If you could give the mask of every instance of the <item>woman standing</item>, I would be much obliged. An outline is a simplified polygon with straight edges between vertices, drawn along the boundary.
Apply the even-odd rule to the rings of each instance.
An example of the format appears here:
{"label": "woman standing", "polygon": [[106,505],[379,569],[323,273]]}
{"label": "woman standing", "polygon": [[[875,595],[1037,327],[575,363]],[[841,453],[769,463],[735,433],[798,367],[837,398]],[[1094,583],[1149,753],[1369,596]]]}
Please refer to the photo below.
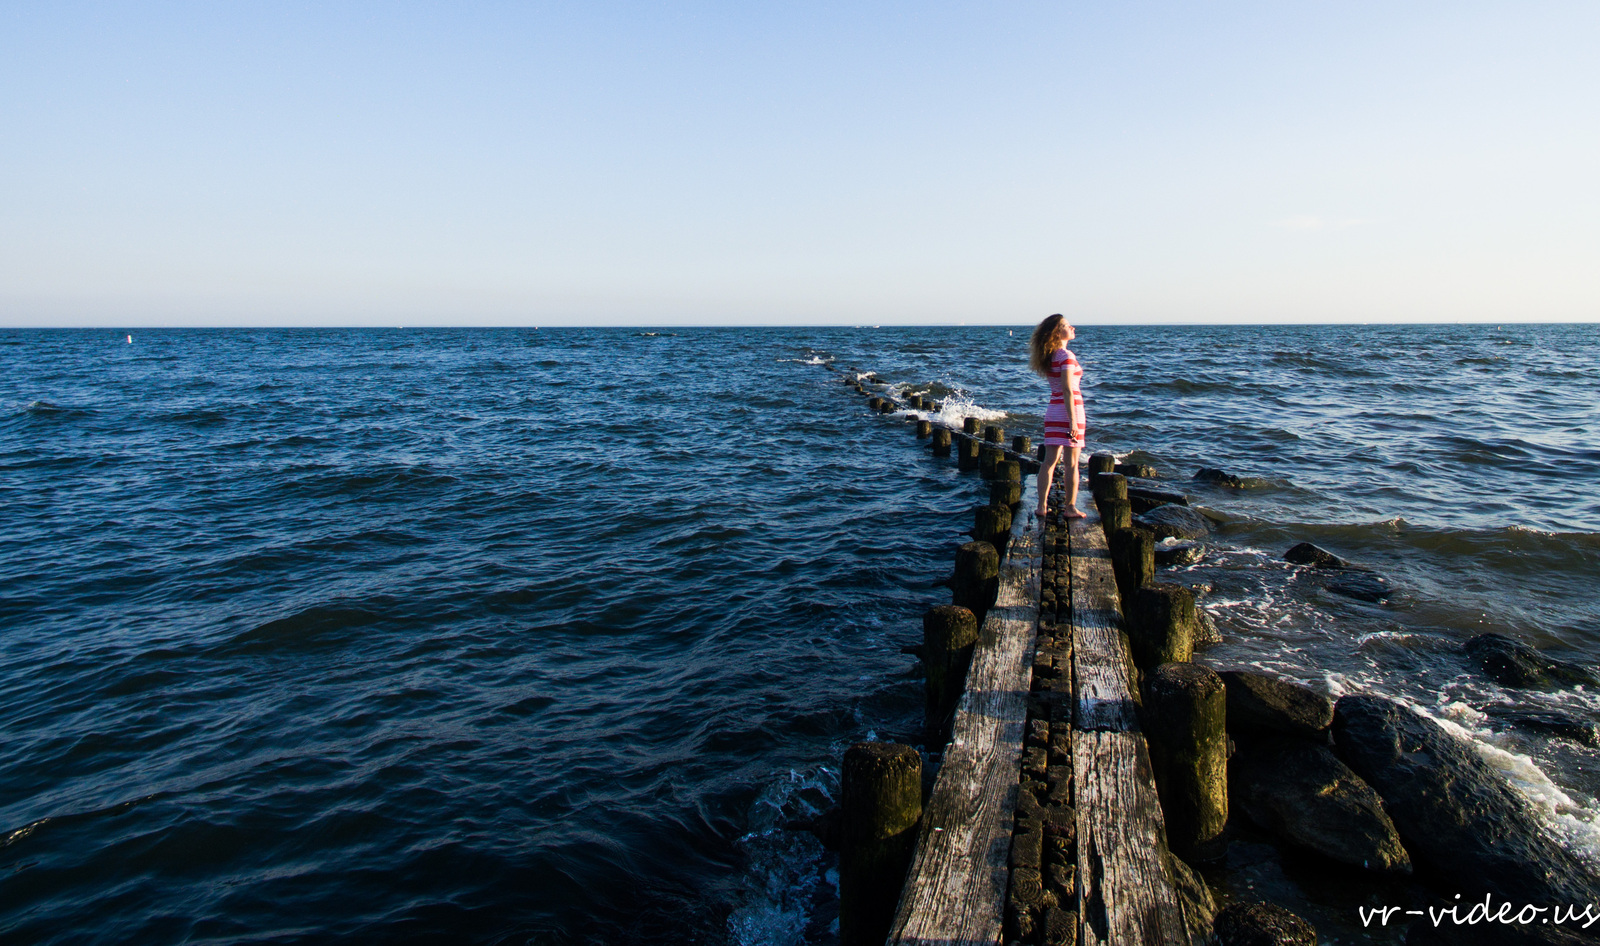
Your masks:
{"label": "woman standing", "polygon": [[1048,379],[1052,396],[1045,417],[1044,451],[1038,474],[1038,515],[1042,517],[1046,514],[1054,472],[1065,447],[1068,451],[1066,502],[1063,515],[1068,518],[1080,518],[1085,516],[1076,506],[1079,483],[1078,467],[1086,426],[1084,404],[1080,390],[1081,366],[1065,344],[1075,337],[1075,331],[1061,314],[1053,314],[1042,321],[1032,334],[1030,345],[1030,365],[1034,371]]}

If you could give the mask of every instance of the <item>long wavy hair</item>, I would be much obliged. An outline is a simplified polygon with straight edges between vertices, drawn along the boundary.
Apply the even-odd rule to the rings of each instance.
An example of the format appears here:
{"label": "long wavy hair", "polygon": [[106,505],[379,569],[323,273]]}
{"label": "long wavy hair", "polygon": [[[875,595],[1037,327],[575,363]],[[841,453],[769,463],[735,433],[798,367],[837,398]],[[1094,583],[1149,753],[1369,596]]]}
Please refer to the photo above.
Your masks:
{"label": "long wavy hair", "polygon": [[1030,341],[1030,366],[1033,371],[1043,377],[1050,377],[1051,360],[1058,334],[1065,321],[1062,314],[1057,313],[1049,316],[1042,320],[1033,332]]}

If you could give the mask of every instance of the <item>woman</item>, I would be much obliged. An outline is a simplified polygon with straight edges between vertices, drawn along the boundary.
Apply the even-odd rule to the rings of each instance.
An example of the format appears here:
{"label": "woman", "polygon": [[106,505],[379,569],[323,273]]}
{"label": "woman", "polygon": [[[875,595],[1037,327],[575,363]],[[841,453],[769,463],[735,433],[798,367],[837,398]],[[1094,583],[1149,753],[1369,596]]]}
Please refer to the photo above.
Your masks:
{"label": "woman", "polygon": [[1080,388],[1081,368],[1066,343],[1075,337],[1075,331],[1061,314],[1053,314],[1042,321],[1032,334],[1030,345],[1030,365],[1034,371],[1050,381],[1051,399],[1045,417],[1044,452],[1038,474],[1038,507],[1035,513],[1042,518],[1046,513],[1054,472],[1065,447],[1069,452],[1067,494],[1063,515],[1067,518],[1081,518],[1086,515],[1076,507],[1079,484],[1078,467],[1086,426],[1084,406]]}

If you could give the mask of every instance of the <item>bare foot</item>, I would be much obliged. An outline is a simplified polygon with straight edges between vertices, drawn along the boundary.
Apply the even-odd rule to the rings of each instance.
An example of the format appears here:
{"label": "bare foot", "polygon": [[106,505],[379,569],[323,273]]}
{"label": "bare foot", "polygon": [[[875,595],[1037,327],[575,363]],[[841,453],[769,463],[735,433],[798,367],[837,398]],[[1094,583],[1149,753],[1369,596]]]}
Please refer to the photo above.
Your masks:
{"label": "bare foot", "polygon": [[1035,516],[1041,519],[1045,518],[1047,514],[1047,509],[1041,507],[1034,510]]}
{"label": "bare foot", "polygon": [[1063,514],[1065,518],[1071,519],[1086,518],[1087,514],[1079,510],[1074,506],[1069,506],[1064,509]]}

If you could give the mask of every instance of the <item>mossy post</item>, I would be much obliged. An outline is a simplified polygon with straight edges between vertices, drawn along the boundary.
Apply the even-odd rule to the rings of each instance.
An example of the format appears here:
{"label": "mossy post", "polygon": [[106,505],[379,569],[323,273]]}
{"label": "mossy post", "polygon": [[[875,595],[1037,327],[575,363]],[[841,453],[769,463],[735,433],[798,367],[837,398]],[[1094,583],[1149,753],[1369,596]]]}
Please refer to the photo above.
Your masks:
{"label": "mossy post", "polygon": [[922,406],[922,397],[918,394],[909,394],[906,399],[908,405],[912,408],[921,410]]}
{"label": "mossy post", "polygon": [[977,469],[979,465],[979,453],[982,443],[969,435],[963,434],[956,439],[955,445],[959,470],[968,471]]}
{"label": "mossy post", "polygon": [[878,396],[874,395],[869,398],[868,403],[869,409],[870,409],[876,412],[879,408],[883,399]]}
{"label": "mossy post", "polygon": [[1007,547],[1013,517],[1009,505],[991,504],[975,508],[975,524],[973,536],[976,540],[988,542],[994,546],[999,556],[1003,558]]}
{"label": "mossy post", "polygon": [[1153,772],[1166,821],[1169,846],[1181,859],[1206,861],[1222,856],[1227,843],[1223,833],[1228,815],[1225,718],[1226,694],[1223,681],[1214,670],[1192,663],[1164,663],[1155,668],[1147,677],[1141,721],[1148,739]]}
{"label": "mossy post", "polygon": [[1012,439],[1012,452],[1019,455],[1026,455],[1032,450],[1031,439],[1028,435],[1015,435]]}
{"label": "mossy post", "polygon": [[1108,498],[1128,500],[1128,488],[1126,478],[1116,473],[1092,473],[1089,477],[1091,490],[1097,503]]}
{"label": "mossy post", "polygon": [[881,400],[879,409],[880,413],[888,414],[893,412],[898,408],[893,400],[885,398]]}
{"label": "mossy post", "polygon": [[1145,671],[1164,663],[1184,663],[1191,660],[1198,619],[1193,590],[1173,582],[1152,582],[1136,590],[1128,610],[1128,627],[1132,653],[1136,665]]}
{"label": "mossy post", "polygon": [[932,432],[932,426],[930,422],[926,420],[918,420],[916,423],[915,432],[916,436],[920,439],[929,437]]}
{"label": "mossy post", "polygon": [[915,846],[922,809],[921,760],[915,748],[891,743],[857,743],[846,750],[841,778],[842,825],[839,876],[839,917],[841,946],[881,946],[888,936]]}
{"label": "mossy post", "polygon": [[1130,527],[1107,532],[1109,552],[1124,614],[1129,613],[1131,602],[1137,590],[1152,580],[1154,575],[1154,534],[1149,529]]}
{"label": "mossy post", "polygon": [[932,451],[934,456],[942,457],[949,456],[951,449],[951,433],[949,429],[942,426],[933,430],[932,435]]}
{"label": "mossy post", "polygon": [[1010,481],[998,478],[990,482],[990,501],[992,505],[1004,505],[1011,508],[1014,514],[1021,502],[1022,490],[1020,481]]}
{"label": "mossy post", "polygon": [[1115,532],[1132,527],[1132,510],[1130,501],[1126,499],[1119,499],[1107,498],[1097,502],[1097,507],[1100,513],[1103,527],[1108,538]]}
{"label": "mossy post", "polygon": [[974,541],[961,545],[957,552],[954,575],[952,582],[952,604],[964,607],[973,612],[981,626],[985,615],[996,599],[998,588],[999,556],[993,544],[986,541]]}
{"label": "mossy post", "polygon": [[935,737],[935,742],[944,742],[949,721],[964,691],[965,679],[978,633],[977,617],[968,608],[952,605],[941,605],[928,610],[923,617],[923,660],[926,683],[926,727]]}
{"label": "mossy post", "polygon": [[995,475],[995,468],[997,463],[1004,458],[1004,451],[1000,448],[986,442],[980,445],[980,473],[984,479],[993,479]]}
{"label": "mossy post", "polygon": [[999,444],[1003,442],[1005,434],[1004,428],[996,425],[986,425],[984,432],[984,438],[988,443]]}
{"label": "mossy post", "polygon": [[1088,466],[1088,470],[1091,475],[1095,473],[1107,473],[1114,472],[1115,460],[1114,455],[1107,453],[1097,453],[1090,456]]}

